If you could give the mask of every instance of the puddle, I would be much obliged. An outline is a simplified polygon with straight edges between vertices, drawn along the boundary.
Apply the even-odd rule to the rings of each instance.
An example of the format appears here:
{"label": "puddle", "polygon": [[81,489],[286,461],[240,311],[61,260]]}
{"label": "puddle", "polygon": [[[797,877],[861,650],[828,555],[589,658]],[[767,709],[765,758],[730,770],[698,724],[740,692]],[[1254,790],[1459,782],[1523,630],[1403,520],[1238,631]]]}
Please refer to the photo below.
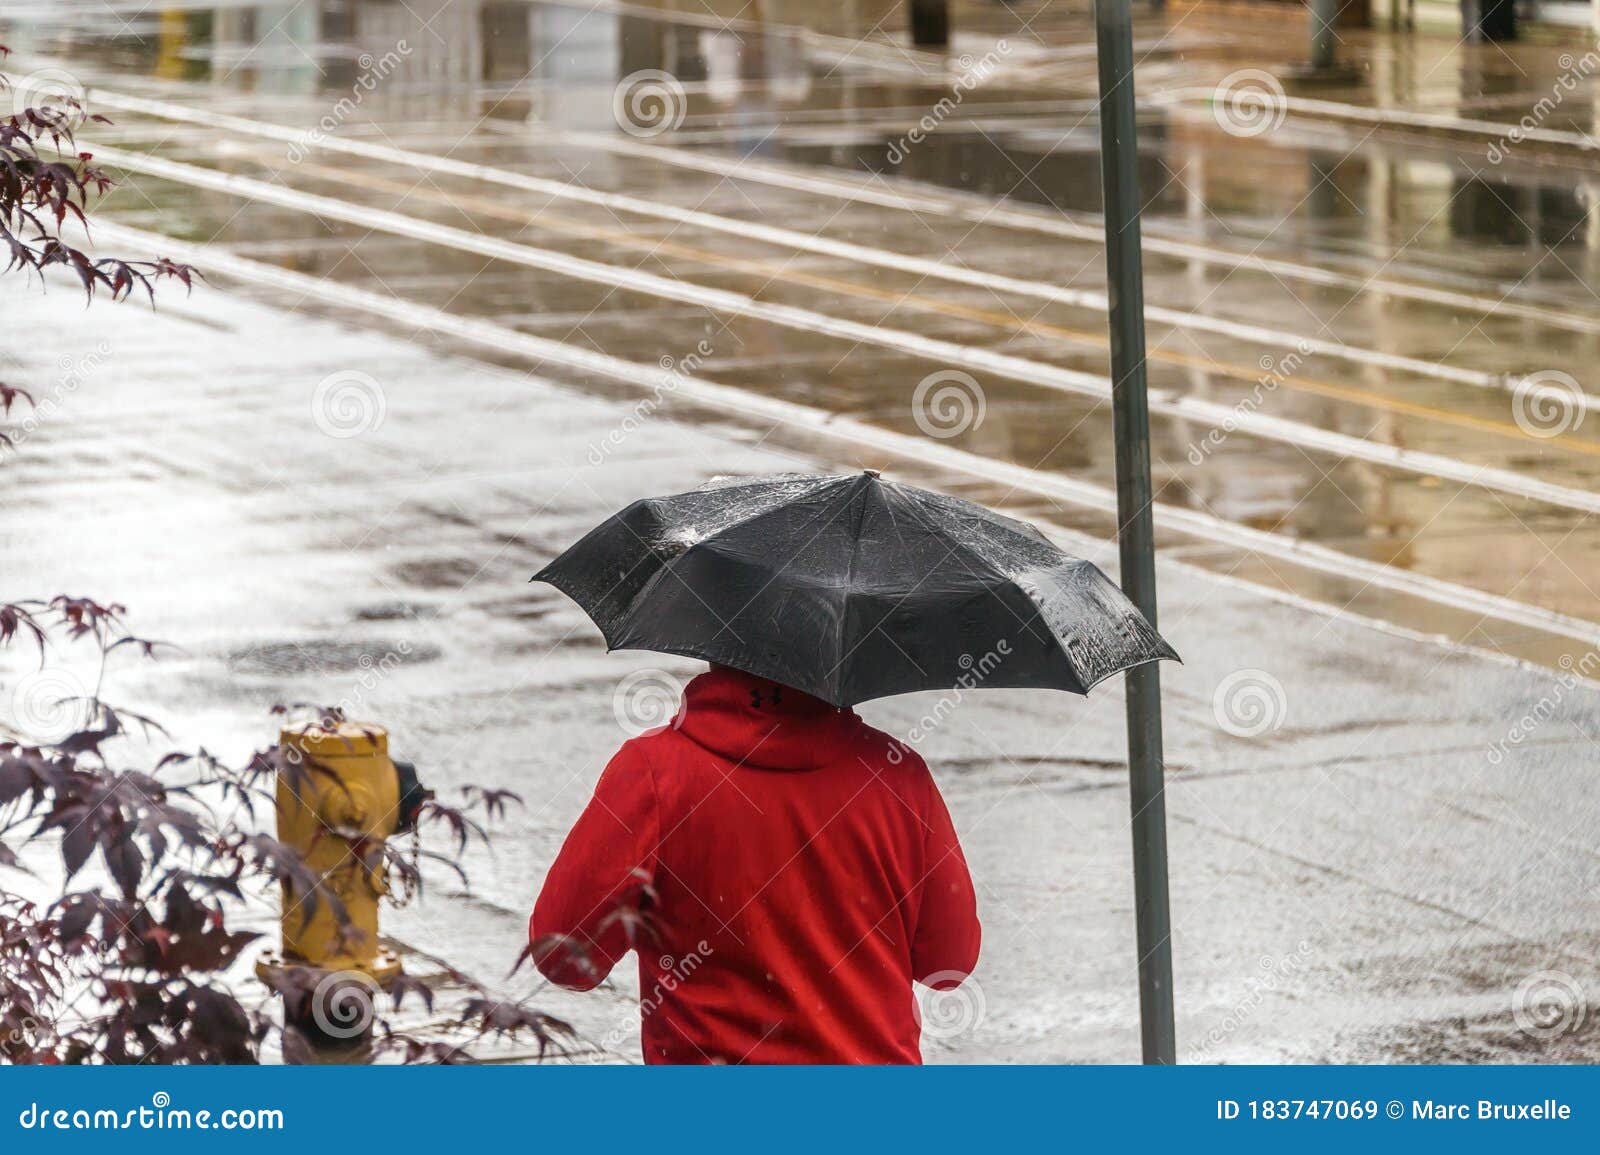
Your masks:
{"label": "puddle", "polygon": [[398,581],[421,589],[459,591],[483,573],[483,561],[462,557],[456,558],[426,559],[405,563],[392,567],[391,572]]}
{"label": "puddle", "polygon": [[425,604],[421,605],[399,601],[374,604],[357,609],[354,616],[357,621],[399,621],[432,619],[438,617],[439,611],[437,607]]}
{"label": "puddle", "polygon": [[443,653],[439,646],[405,640],[379,641],[313,641],[264,643],[231,652],[226,659],[229,671],[236,674],[280,677],[294,675],[330,675],[378,669],[389,670],[401,665],[426,663],[438,659]]}

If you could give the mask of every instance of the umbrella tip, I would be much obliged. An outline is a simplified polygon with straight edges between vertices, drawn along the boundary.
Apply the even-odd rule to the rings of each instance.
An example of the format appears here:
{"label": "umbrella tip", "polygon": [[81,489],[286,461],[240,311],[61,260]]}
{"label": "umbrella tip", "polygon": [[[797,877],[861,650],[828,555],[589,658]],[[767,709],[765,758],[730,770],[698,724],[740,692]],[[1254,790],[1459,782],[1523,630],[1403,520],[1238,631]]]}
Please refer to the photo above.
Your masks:
{"label": "umbrella tip", "polygon": [[881,472],[876,469],[871,469],[870,468],[862,470],[865,475],[874,479],[879,479],[881,476]]}

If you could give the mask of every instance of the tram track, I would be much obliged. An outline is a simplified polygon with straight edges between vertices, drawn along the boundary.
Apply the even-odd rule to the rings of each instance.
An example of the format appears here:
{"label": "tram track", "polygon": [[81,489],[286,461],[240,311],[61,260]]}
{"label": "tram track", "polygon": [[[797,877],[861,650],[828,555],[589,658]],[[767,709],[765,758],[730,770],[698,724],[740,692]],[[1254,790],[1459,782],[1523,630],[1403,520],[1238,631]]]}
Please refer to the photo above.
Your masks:
{"label": "tram track", "polygon": [[[500,355],[599,376],[643,392],[662,393],[662,370],[658,364],[631,361],[583,347],[526,333],[479,318],[462,315],[241,257],[216,244],[190,242],[103,220],[96,225],[96,234],[137,249],[203,265],[209,274],[447,336]],[[802,435],[886,454],[926,466],[1009,487],[1014,491],[1105,514],[1116,506],[1109,487],[963,450],[944,442],[887,429],[856,418],[694,376],[681,375],[673,378],[672,393],[687,403],[722,412],[741,423],[768,421]],[[1165,531],[1422,600],[1453,610],[1600,647],[1600,624],[1500,595],[1169,503],[1154,505],[1156,525]]]}
{"label": "tram track", "polygon": [[[305,130],[95,87],[91,97],[96,104],[174,123],[187,124],[461,178],[776,245],[984,289],[1103,312],[1109,308],[1104,293],[1079,290],[679,206],[649,198],[591,189],[572,181],[561,181],[397,146],[327,134],[309,143]],[[547,128],[532,131],[531,138],[643,159],[918,214],[948,216],[1025,231],[1040,231],[1098,246],[1103,239],[1098,227],[995,205],[968,205],[962,198],[905,191],[750,158],[729,159],[655,143]],[[1362,277],[1198,243],[1147,235],[1143,243],[1148,252],[1434,304],[1522,316],[1578,331],[1600,333],[1600,318],[1378,277]],[[1325,337],[1147,304],[1146,319],[1177,329],[1210,333],[1281,350],[1305,346],[1314,353],[1369,366],[1483,388],[1504,389],[1516,384],[1505,375],[1355,346]]]}
{"label": "tram track", "polygon": [[[768,301],[743,293],[575,256],[556,250],[512,241],[354,202],[120,148],[99,148],[95,157],[108,166],[394,235],[668,301],[897,352],[940,367],[992,374],[1031,386],[1107,401],[1111,394],[1111,381],[1099,375],[933,337],[915,331],[846,319],[812,309]],[[1151,390],[1151,415],[1186,421],[1405,472],[1452,481],[1583,513],[1600,513],[1600,493],[1552,483],[1511,470],[1466,462],[1442,454],[1413,450],[1270,415],[1244,405],[1230,405],[1165,390]]]}

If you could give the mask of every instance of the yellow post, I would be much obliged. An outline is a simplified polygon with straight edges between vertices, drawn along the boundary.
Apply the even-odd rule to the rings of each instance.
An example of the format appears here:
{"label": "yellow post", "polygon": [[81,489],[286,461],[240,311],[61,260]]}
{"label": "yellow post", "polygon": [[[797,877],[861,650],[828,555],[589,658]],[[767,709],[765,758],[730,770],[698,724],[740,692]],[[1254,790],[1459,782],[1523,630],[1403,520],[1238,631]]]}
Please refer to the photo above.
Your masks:
{"label": "yellow post", "polygon": [[181,9],[174,8],[161,11],[158,24],[158,47],[155,74],[164,79],[184,79],[189,71],[189,66],[182,53],[189,43],[188,15]]}

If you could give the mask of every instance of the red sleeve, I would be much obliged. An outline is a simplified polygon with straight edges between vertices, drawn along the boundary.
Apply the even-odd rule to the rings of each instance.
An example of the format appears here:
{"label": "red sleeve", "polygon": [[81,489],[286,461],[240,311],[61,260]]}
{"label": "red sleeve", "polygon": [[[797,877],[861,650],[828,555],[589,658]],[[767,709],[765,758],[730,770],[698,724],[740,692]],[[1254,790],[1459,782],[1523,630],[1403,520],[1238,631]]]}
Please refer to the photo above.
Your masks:
{"label": "red sleeve", "polygon": [[630,927],[655,874],[658,828],[653,783],[648,763],[625,746],[610,762],[597,783],[594,796],[570,832],[549,871],[530,920],[532,956],[539,970],[555,983],[582,991],[599,985],[631,947]]}
{"label": "red sleeve", "polygon": [[975,967],[979,953],[981,933],[973,883],[948,810],[930,774],[924,818],[927,824],[922,892],[912,950],[913,978],[942,990],[958,986]]}

